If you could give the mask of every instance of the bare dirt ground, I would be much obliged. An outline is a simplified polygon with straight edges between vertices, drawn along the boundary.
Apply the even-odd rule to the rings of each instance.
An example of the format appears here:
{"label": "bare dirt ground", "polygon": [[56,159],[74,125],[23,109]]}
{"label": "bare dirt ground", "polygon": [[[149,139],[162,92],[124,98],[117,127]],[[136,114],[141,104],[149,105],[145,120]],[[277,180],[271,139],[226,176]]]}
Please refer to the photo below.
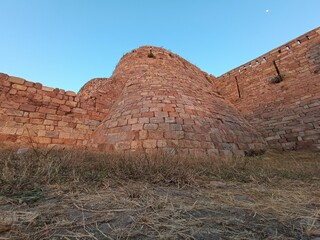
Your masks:
{"label": "bare dirt ground", "polygon": [[[129,168],[122,172],[131,178],[120,174],[114,175],[107,174],[98,179],[82,178],[83,172],[75,168],[68,172],[60,166],[54,177],[52,172],[50,180],[43,182],[43,176],[48,177],[48,172],[41,177],[33,178],[36,174],[20,172],[26,167],[15,167],[15,173],[28,182],[27,186],[8,177],[10,166],[6,160],[1,166],[2,170],[0,201],[0,239],[200,239],[291,239],[320,240],[320,155],[315,153],[276,153],[272,152],[258,157],[230,161],[221,165],[216,163],[213,168],[208,162],[202,164],[211,171],[203,172],[192,164],[178,179],[174,171],[169,174],[162,164],[147,168],[127,170],[133,166],[121,165],[120,169],[112,168],[113,173],[125,168]],[[2,155],[2,159],[21,162],[21,158],[7,153]],[[151,175],[147,178],[128,174],[134,170]],[[101,174],[96,168],[91,177]],[[175,165],[170,167],[181,170],[179,166]],[[46,154],[45,159],[49,162],[50,158]],[[47,164],[40,168],[48,168]],[[23,161],[28,161],[24,156]]]}

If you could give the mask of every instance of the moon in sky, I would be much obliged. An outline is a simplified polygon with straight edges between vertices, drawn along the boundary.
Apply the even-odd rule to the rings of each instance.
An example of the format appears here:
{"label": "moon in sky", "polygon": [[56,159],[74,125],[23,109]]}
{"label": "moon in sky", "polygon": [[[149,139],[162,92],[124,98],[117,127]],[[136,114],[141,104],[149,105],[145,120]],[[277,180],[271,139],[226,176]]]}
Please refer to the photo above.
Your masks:
{"label": "moon in sky", "polygon": [[269,10],[267,8],[266,13],[269,13]]}

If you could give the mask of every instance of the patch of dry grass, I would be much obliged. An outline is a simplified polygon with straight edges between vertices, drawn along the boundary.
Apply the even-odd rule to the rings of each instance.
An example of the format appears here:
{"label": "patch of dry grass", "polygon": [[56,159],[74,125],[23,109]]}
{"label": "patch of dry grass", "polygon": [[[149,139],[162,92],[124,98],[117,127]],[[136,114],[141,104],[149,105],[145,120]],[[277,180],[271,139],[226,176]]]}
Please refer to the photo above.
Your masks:
{"label": "patch of dry grass", "polygon": [[81,151],[53,150],[37,150],[18,155],[15,150],[3,150],[0,157],[0,239],[288,239],[299,239],[310,240],[320,236],[320,160],[319,153],[303,152],[279,152],[271,151],[261,156],[218,160],[175,157],[171,156],[121,155],[108,155]]}
{"label": "patch of dry grass", "polygon": [[7,149],[0,152],[0,178],[1,192],[13,193],[16,191],[33,189],[43,185],[57,183],[73,182],[92,183],[102,182],[107,179],[128,180],[137,180],[152,183],[181,186],[185,185],[196,184],[198,179],[211,180],[209,179],[243,182],[264,182],[276,179],[287,179],[309,181],[313,179],[319,179],[320,175],[320,154],[307,152],[288,152],[284,153],[271,151],[266,154],[261,156],[214,160],[207,158],[184,157],[164,155],[135,155],[113,154],[95,153],[83,151],[61,150],[30,150],[23,154],[17,154],[13,149]]}

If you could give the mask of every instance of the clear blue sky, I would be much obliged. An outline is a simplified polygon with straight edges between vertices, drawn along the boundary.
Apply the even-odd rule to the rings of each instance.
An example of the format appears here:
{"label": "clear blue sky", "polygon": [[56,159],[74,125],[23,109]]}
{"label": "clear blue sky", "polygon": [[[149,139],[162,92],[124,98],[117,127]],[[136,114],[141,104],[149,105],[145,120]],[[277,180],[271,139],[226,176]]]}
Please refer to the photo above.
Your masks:
{"label": "clear blue sky", "polygon": [[320,26],[320,0],[159,0],[0,0],[0,71],[11,75],[21,77],[34,82],[40,82],[47,86],[77,91],[90,79],[96,77],[109,77],[123,54],[142,45],[153,45],[166,48],[186,59],[208,73],[218,76],[308,31]]}

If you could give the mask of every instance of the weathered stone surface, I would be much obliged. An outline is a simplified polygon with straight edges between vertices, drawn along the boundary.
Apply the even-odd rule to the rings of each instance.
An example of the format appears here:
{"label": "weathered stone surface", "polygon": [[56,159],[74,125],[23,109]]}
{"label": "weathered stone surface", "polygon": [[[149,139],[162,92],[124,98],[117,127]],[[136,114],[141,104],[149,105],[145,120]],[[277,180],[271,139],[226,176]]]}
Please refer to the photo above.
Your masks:
{"label": "weathered stone surface", "polygon": [[[117,94],[118,98],[105,119],[94,132],[90,141],[94,145],[98,144],[102,148],[105,143],[105,152],[111,149],[128,151],[133,149],[142,151],[151,150],[165,152],[170,147],[184,153],[213,155],[214,150],[224,150],[224,146],[230,143],[234,144],[227,150],[234,154],[247,150],[259,150],[264,148],[264,140],[245,119],[218,94],[210,94],[214,90],[205,73],[190,63],[164,49],[146,46],[134,50],[123,57],[117,66],[110,79],[115,79],[114,84],[120,86],[121,93]],[[124,140],[132,144],[125,144],[126,148],[118,146],[119,142]],[[110,81],[102,80],[93,80],[98,81],[98,85],[103,89],[102,81],[109,85]],[[125,131],[115,134],[119,127],[130,127]],[[148,54],[151,48],[155,58],[149,58]],[[209,136],[214,130],[217,137],[213,139]],[[85,96],[89,98],[88,92],[94,89],[91,85]],[[191,137],[185,133],[190,131],[195,134]],[[243,145],[236,145],[239,141]]]}
{"label": "weathered stone surface", "polygon": [[[214,87],[241,112],[241,113],[264,137],[270,147],[285,149],[291,149],[308,148],[317,150],[320,140],[320,133],[316,131],[320,118],[320,75],[317,69],[320,69],[320,37],[319,32],[320,28],[317,28],[267,53],[262,56],[224,74],[213,82]],[[272,83],[272,79],[279,77],[279,73],[283,81],[276,83]],[[297,135],[292,135],[292,133],[297,133]]]}
{"label": "weathered stone surface", "polygon": [[[133,151],[158,152],[197,155],[221,156],[242,155],[265,149],[265,140],[271,148],[287,149],[310,148],[320,151],[320,94],[320,28],[309,32],[270,52],[217,78],[207,74],[185,60],[165,49],[145,46],[134,50],[123,57],[110,78],[94,78],[84,85],[78,93],[43,86],[39,83],[34,83],[15,77],[0,73],[0,142],[5,143],[14,143],[20,148],[31,142],[40,146],[64,145],[93,147],[103,151],[112,151],[129,152]],[[148,57],[151,50],[154,57]]]}

